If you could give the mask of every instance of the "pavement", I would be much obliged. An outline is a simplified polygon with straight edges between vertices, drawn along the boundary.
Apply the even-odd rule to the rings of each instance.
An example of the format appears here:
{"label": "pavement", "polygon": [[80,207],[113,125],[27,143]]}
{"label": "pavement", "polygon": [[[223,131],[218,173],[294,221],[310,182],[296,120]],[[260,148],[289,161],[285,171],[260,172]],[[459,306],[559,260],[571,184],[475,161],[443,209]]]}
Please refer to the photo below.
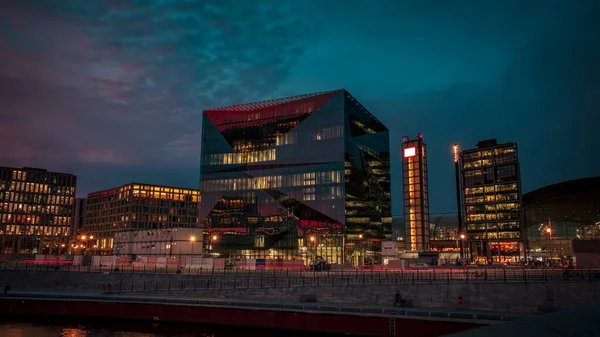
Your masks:
{"label": "pavement", "polygon": [[32,299],[52,299],[76,301],[81,300],[164,304],[169,305],[189,305],[237,307],[260,309],[267,309],[329,313],[394,317],[403,317],[409,319],[413,319],[466,322],[480,324],[492,324],[519,319],[525,315],[515,313],[436,308],[425,308],[403,307],[372,305],[362,305],[314,302],[290,302],[259,300],[230,299],[167,295],[163,296],[131,295],[125,295],[117,293],[99,293],[40,291],[11,291],[7,294],[0,295],[0,299],[7,298]]}
{"label": "pavement", "polygon": [[444,336],[445,337],[504,337],[508,336],[531,337],[537,337],[541,336],[548,337],[591,337],[600,336],[600,302],[594,302],[594,303],[579,307],[566,309],[542,315],[537,315],[528,317],[512,322],[508,322],[504,324],[493,325]]}

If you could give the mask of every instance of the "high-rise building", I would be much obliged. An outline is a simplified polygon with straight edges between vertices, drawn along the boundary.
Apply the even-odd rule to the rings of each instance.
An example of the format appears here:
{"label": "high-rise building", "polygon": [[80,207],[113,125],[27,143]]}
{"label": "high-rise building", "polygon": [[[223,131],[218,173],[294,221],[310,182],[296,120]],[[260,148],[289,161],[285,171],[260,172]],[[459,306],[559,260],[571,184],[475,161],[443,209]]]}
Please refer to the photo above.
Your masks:
{"label": "high-rise building", "polygon": [[426,251],[430,250],[430,238],[429,207],[428,188],[427,165],[427,152],[421,133],[416,139],[410,140],[406,137],[403,137],[402,147],[403,179],[405,234],[406,249],[410,251]]}
{"label": "high-rise building", "polygon": [[85,224],[78,234],[74,244],[76,254],[82,250],[95,255],[112,255],[115,234],[129,231],[150,230],[174,228],[189,228],[198,227],[197,216],[199,197],[199,191],[193,189],[145,184],[137,183],[132,183],[113,188],[88,194],[85,215]]}
{"label": "high-rise building", "polygon": [[75,242],[77,238],[77,235],[83,227],[85,223],[85,219],[87,200],[86,198],[76,198],[75,200],[74,217],[72,231],[72,241]]}
{"label": "high-rise building", "polygon": [[521,197],[521,189],[520,170],[516,143],[498,144],[495,138],[487,141],[478,142],[476,149],[461,151],[460,156],[462,201],[467,239],[467,243],[473,257],[481,261],[518,261],[522,249],[520,217]]}
{"label": "high-rise building", "polygon": [[374,263],[380,259],[381,240],[391,238],[391,213],[389,139],[388,129],[344,89],[208,110],[203,113],[201,167],[201,189],[202,197],[199,218],[205,229],[205,240],[214,232],[220,233],[219,242],[212,244],[213,251],[240,257],[261,258],[302,259],[306,262],[321,258],[332,263]]}
{"label": "high-rise building", "polygon": [[50,172],[44,169],[30,168],[26,167],[20,168],[0,167],[0,253],[49,254],[67,254],[73,222],[74,202],[77,176],[65,173]]}

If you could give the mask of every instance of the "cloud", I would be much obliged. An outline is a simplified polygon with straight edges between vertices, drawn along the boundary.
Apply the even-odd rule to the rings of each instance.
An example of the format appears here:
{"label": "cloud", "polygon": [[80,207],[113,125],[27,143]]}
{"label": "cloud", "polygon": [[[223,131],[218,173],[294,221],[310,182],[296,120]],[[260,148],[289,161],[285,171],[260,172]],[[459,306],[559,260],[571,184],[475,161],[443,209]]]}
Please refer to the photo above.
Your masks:
{"label": "cloud", "polygon": [[157,1],[135,6],[127,2],[69,1],[48,1],[24,2],[8,0],[1,14],[0,39],[0,113],[3,117],[0,143],[13,144],[8,151],[0,151],[0,160],[6,165],[32,165],[57,168],[88,163],[101,163],[120,166],[152,162],[154,166],[198,165],[200,118],[202,109],[229,104],[264,99],[288,77],[288,70],[314,39],[314,27],[294,15],[303,11],[293,3],[274,1],[235,2],[219,1]]}

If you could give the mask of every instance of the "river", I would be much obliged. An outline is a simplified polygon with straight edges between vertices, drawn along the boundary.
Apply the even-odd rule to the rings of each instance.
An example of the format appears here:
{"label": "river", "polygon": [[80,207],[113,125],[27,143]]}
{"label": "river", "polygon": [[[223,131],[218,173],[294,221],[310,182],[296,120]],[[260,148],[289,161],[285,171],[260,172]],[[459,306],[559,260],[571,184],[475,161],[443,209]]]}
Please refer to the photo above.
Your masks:
{"label": "river", "polygon": [[[295,337],[305,336],[310,333],[304,332],[294,332],[263,329],[221,327],[187,324],[159,323],[140,321],[112,320],[95,320],[71,318],[67,319],[45,318],[14,318],[2,317],[0,321],[0,337],[7,337]],[[311,333],[311,337],[332,336]]]}

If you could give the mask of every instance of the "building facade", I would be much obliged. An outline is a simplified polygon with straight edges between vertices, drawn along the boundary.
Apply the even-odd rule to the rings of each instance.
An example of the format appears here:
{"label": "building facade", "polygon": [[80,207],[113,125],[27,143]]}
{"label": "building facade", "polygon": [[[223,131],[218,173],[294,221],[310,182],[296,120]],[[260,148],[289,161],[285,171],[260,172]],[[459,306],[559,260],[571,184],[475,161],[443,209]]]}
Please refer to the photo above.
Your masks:
{"label": "building facade", "polygon": [[214,232],[220,232],[221,238],[215,249],[227,254],[249,258],[272,258],[313,260],[320,257],[332,263],[363,263],[367,260],[380,259],[381,239],[391,238],[391,206],[389,150],[389,133],[387,128],[345,90],[326,92],[208,110],[203,113],[201,167],[201,189],[202,197],[199,218],[205,229],[205,240]]}
{"label": "building facade", "polygon": [[97,255],[112,255],[115,248],[114,239],[116,232],[146,230],[154,230],[168,228],[191,228],[198,227],[197,214],[199,199],[199,191],[192,189],[136,183],[131,183],[118,187],[88,194],[86,207],[85,224],[77,235],[77,241],[74,245],[86,253]]}
{"label": "building facade", "polygon": [[72,243],[76,242],[77,238],[77,234],[81,231],[85,223],[86,208],[87,202],[87,198],[76,198],[75,201],[74,213],[74,217],[72,231]]}
{"label": "building facade", "polygon": [[402,147],[403,183],[405,226],[406,250],[411,251],[428,251],[430,247],[429,199],[428,194],[427,159],[427,152],[421,133],[417,138],[409,141],[408,137],[403,137]]}
{"label": "building facade", "polygon": [[472,257],[480,262],[491,261],[518,261],[522,251],[521,226],[521,187],[520,170],[517,147],[516,143],[498,144],[496,139],[478,142],[477,148],[460,152],[461,185],[462,203],[465,227],[467,234],[466,240]]}
{"label": "building facade", "polygon": [[77,179],[75,175],[64,173],[50,172],[44,169],[0,167],[0,253],[43,254],[67,254],[73,222],[75,192]]}
{"label": "building facade", "polygon": [[203,234],[202,229],[198,227],[188,228],[179,227],[181,228],[166,228],[131,231],[120,231],[115,233],[113,251],[113,255],[133,255],[141,257],[148,256],[175,258],[197,256],[203,255]]}
{"label": "building facade", "polygon": [[600,177],[589,177],[552,184],[523,194],[524,225],[525,245],[529,259],[548,259],[557,261],[564,260],[573,254],[573,240],[600,240]]}

